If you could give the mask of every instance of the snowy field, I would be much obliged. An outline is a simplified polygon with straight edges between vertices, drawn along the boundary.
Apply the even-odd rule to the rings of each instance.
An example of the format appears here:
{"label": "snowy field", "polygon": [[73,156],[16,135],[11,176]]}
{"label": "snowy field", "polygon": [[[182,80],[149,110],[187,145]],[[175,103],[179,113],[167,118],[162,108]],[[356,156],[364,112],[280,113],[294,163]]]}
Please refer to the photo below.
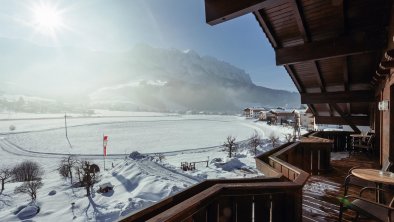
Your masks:
{"label": "snowy field", "polygon": [[[36,221],[111,221],[147,206],[203,180],[213,178],[232,178],[262,176],[256,171],[253,155],[245,144],[240,146],[235,157],[230,159],[224,151],[222,145],[228,135],[235,136],[239,142],[250,137],[255,129],[261,136],[264,142],[259,148],[259,153],[272,148],[267,139],[270,134],[274,133],[283,139],[285,133],[291,133],[292,129],[280,126],[269,126],[264,123],[235,116],[189,115],[154,113],[103,112],[95,117],[86,117],[74,115],[68,119],[68,133],[72,147],[71,149],[65,137],[64,120],[61,115],[39,116],[14,114],[11,120],[5,113],[0,123],[0,152],[2,159],[0,166],[11,166],[27,159],[39,162],[45,168],[44,185],[38,192],[37,203],[41,211],[33,217],[25,217],[18,211],[29,202],[29,196],[21,194],[14,194],[13,190],[21,183],[7,183],[4,191],[0,195],[0,221],[19,221],[24,218]],[[78,158],[89,160],[96,163],[103,169],[102,148],[102,134],[109,135],[108,152],[106,170],[101,172],[101,181],[94,186],[95,191],[100,183],[111,182],[114,186],[114,192],[107,194],[93,193],[92,198],[86,198],[84,188],[71,188],[69,182],[62,179],[56,170],[60,160],[70,153],[80,154]],[[181,171],[180,162],[208,161],[208,166],[204,163],[198,163],[194,171]],[[134,151],[142,153],[146,156],[135,158],[124,158]],[[160,162],[153,153],[163,153],[165,158]],[[13,125],[17,128],[10,133],[9,125]]]}
{"label": "snowy field", "polygon": [[69,118],[67,122],[68,126],[68,136],[72,146],[71,148],[65,137],[64,119],[35,119],[12,121],[0,121],[0,132],[4,134],[9,133],[9,126],[13,124],[16,128],[15,133],[8,135],[4,135],[8,141],[31,151],[58,153],[91,154],[102,154],[102,140],[103,134],[109,136],[109,142],[107,152],[109,155],[130,153],[136,151],[147,153],[193,149],[216,146],[223,143],[225,139],[228,135],[233,135],[239,140],[245,140],[252,134],[255,129],[263,133],[254,123],[244,121],[242,117],[228,116],[209,116],[201,115],[178,116],[172,115],[168,116],[107,117],[97,118]]}

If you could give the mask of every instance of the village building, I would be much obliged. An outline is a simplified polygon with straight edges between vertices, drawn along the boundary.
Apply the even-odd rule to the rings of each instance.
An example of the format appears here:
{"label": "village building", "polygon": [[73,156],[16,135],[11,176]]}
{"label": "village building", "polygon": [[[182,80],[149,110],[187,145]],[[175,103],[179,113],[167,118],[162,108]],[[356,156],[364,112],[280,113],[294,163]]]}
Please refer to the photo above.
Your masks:
{"label": "village building", "polygon": [[243,114],[246,118],[250,118],[252,116],[251,113],[251,109],[250,108],[246,108],[243,110]]}
{"label": "village building", "polygon": [[276,109],[271,109],[267,114],[267,120],[269,123],[274,125],[279,124],[281,125],[286,124],[290,124],[294,123],[294,110]]}
{"label": "village building", "polygon": [[259,114],[259,118],[257,118],[261,121],[266,121],[267,119],[267,113],[268,111],[263,110],[265,111],[260,111]]}
{"label": "village building", "polygon": [[254,108],[246,108],[242,111],[244,111],[244,116],[247,118],[251,118],[260,119],[261,113],[262,112],[267,112],[268,110],[264,108],[252,107]]}
{"label": "village building", "polygon": [[308,131],[312,131],[317,130],[317,126],[315,122],[315,118],[313,114],[309,108],[308,108],[303,112],[301,112],[301,125],[302,127],[307,129]]}

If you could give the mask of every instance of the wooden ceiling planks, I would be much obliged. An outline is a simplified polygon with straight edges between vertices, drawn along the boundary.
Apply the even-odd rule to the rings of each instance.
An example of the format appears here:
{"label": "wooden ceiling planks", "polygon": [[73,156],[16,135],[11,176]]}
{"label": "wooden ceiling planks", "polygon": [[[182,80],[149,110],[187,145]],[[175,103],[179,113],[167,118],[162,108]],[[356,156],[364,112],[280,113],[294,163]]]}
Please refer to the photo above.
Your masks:
{"label": "wooden ceiling planks", "polygon": [[307,62],[303,63],[295,64],[293,65],[296,76],[297,75],[301,82],[305,87],[306,88],[314,88],[319,87],[319,83],[317,77],[316,79],[316,75],[314,67],[314,62]]}
{"label": "wooden ceiling planks", "polygon": [[312,40],[315,41],[337,37],[341,33],[343,29],[342,6],[332,6],[331,1],[323,0],[316,1],[312,4],[310,1],[303,1],[304,7],[303,11],[308,25],[308,29],[310,30]]}
{"label": "wooden ceiling planks", "polygon": [[293,7],[289,1],[284,3],[265,11],[266,14],[269,19],[271,24],[273,28],[273,32],[276,33],[279,43],[282,47],[286,47],[301,44],[304,42],[298,30],[296,20],[295,22],[293,11]]}
{"label": "wooden ceiling planks", "polygon": [[[253,12],[275,51],[278,65],[284,65],[300,93],[320,93],[325,92],[330,93],[335,92],[352,94],[353,90],[372,90],[373,77],[381,59],[381,50],[386,47],[387,34],[386,29],[388,25],[392,0],[335,0],[265,0],[245,0],[241,3],[234,0],[204,0],[214,4],[226,4],[228,10],[233,3],[238,8],[240,4],[249,5],[247,9],[231,13],[227,17],[223,13],[215,18],[233,18],[234,13],[242,14],[254,7]],[[344,123],[352,124],[352,119],[358,123],[365,123],[365,119],[369,114],[368,103],[364,103],[360,100],[346,100],[335,98],[331,101],[327,101],[323,104],[316,103],[307,105],[314,108],[314,114],[325,116],[324,122],[333,121],[332,123]],[[353,114],[361,114],[365,116],[356,118],[351,116]],[[256,5],[260,8],[256,11]],[[222,8],[217,10],[223,12]]]}
{"label": "wooden ceiling planks", "polygon": [[348,66],[351,71],[350,75],[349,76],[351,80],[351,84],[368,83],[370,83],[372,79],[373,73],[375,72],[379,59],[379,52],[371,52],[371,53],[355,55],[349,56],[349,62]]}
{"label": "wooden ceiling planks", "polygon": [[[337,58],[327,59],[317,61],[320,68],[321,74],[324,80],[325,80],[326,86],[343,86],[344,82],[344,74],[341,73],[344,72],[344,58],[340,57]],[[344,87],[342,87],[342,90],[344,90]]]}

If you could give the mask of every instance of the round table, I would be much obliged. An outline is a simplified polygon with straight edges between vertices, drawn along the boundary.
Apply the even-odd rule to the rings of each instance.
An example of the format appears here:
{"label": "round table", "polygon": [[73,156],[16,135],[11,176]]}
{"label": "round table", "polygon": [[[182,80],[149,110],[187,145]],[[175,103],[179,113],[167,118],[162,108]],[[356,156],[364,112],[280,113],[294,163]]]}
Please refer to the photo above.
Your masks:
{"label": "round table", "polygon": [[[383,184],[394,185],[394,173],[373,169],[352,169],[351,174],[359,178],[369,181],[375,182],[377,188],[381,188]],[[379,190],[378,189],[375,193],[376,197],[376,200],[379,204],[381,201],[381,195]]]}
{"label": "round table", "polygon": [[353,175],[359,178],[377,183],[381,183],[390,185],[394,185],[394,173],[373,169],[353,169],[351,172]]}

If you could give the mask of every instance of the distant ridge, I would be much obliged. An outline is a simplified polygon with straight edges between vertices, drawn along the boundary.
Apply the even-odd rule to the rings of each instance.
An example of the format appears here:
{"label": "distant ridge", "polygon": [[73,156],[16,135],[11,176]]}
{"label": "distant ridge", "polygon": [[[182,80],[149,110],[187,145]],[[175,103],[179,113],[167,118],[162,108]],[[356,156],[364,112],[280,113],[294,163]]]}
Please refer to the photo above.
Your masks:
{"label": "distant ridge", "polygon": [[[276,90],[255,85],[245,71],[225,62],[209,56],[201,56],[193,50],[161,49],[141,44],[126,52],[96,52],[85,49],[75,48],[58,48],[39,46],[27,41],[0,38],[0,45],[2,49],[0,56],[0,73],[8,73],[0,77],[0,86],[4,94],[17,94],[65,101],[69,103],[82,103],[89,108],[108,108],[121,110],[144,111],[176,111],[239,112],[242,108],[251,106],[290,107],[300,107],[300,94],[281,90]],[[25,82],[34,82],[35,84],[24,85],[10,84],[14,79]]]}

